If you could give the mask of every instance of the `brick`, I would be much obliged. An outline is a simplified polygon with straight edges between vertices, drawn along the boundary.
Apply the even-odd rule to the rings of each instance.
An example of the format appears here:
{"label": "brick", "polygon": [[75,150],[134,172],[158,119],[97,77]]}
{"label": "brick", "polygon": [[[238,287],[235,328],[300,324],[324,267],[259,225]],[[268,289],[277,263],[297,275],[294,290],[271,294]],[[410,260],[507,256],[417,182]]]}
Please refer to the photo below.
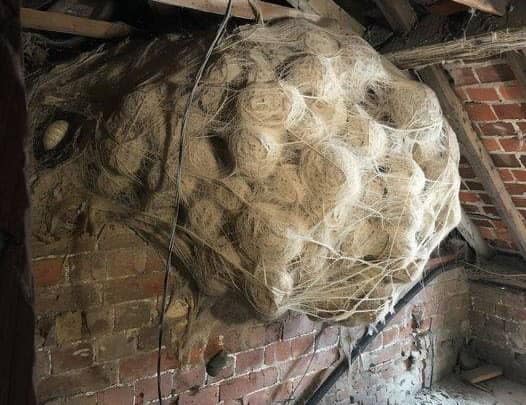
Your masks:
{"label": "brick", "polygon": [[131,386],[123,386],[119,387],[113,387],[97,393],[97,400],[98,405],[116,405],[120,404],[124,405],[133,404],[134,394],[134,388]]}
{"label": "brick", "polygon": [[54,285],[59,284],[63,282],[63,258],[51,258],[49,259],[44,259],[32,262],[32,270],[34,278],[35,284],[37,287],[41,287]]}
{"label": "brick", "polygon": [[97,360],[100,362],[114,360],[132,355],[136,353],[136,338],[133,336],[128,336],[124,333],[119,333],[119,334],[104,336],[96,340],[97,356]]}
{"label": "brick", "polygon": [[525,155],[521,155],[520,160],[522,164],[522,166],[526,168],[526,153]]}
{"label": "brick", "polygon": [[36,382],[45,377],[50,375],[51,366],[50,357],[50,353],[46,350],[39,350],[35,352],[35,366],[34,370]]}
{"label": "brick", "polygon": [[475,69],[477,75],[481,83],[486,83],[507,81],[514,80],[515,78],[511,69],[508,65],[504,64],[498,64],[494,65],[480,67]]}
{"label": "brick", "polygon": [[148,301],[136,301],[134,302],[129,302],[115,305],[115,329],[116,331],[138,328],[145,326],[149,323],[152,317],[152,304]]}
{"label": "brick", "polygon": [[308,374],[309,373],[318,371],[330,367],[333,363],[339,359],[339,352],[337,348],[314,353],[313,355],[309,355],[293,359],[279,365],[281,372],[281,379],[283,380],[292,378],[303,375],[307,369]]}
{"label": "brick", "polygon": [[509,168],[517,167],[521,167],[521,165],[519,161],[515,155],[511,154],[495,154],[493,153],[490,155],[492,159],[496,166],[501,167],[511,167]]}
{"label": "brick", "polygon": [[52,350],[51,354],[52,374],[59,374],[68,371],[83,368],[92,365],[93,359],[93,348],[89,342],[82,342],[65,348]]}
{"label": "brick", "polygon": [[511,183],[507,183],[506,185],[505,183],[506,188],[510,193],[512,195],[517,196],[521,196],[526,195],[526,184]]}
{"label": "brick", "polygon": [[290,314],[288,319],[286,319],[284,324],[283,331],[283,339],[287,339],[312,332],[315,328],[315,323],[307,317],[303,315]]}
{"label": "brick", "polygon": [[498,152],[502,151],[501,145],[497,139],[493,138],[483,138],[481,142],[485,145],[484,146],[488,152]]}
{"label": "brick", "polygon": [[159,272],[137,277],[130,277],[122,279],[110,280],[104,285],[104,293],[105,301],[110,304],[115,303],[138,300],[147,298],[156,297],[162,292],[163,274]]}
{"label": "brick", "polygon": [[508,152],[526,152],[526,139],[520,139],[515,137],[513,138],[504,138],[500,139],[500,143],[505,151]]}
{"label": "brick", "polygon": [[488,87],[490,88],[476,87],[466,87],[465,91],[470,99],[473,101],[481,102],[486,101],[498,101],[500,100],[499,96],[494,88]]}
{"label": "brick", "polygon": [[105,253],[101,252],[82,254],[68,257],[67,261],[68,269],[68,281],[72,284],[76,284],[88,281],[101,281],[106,279],[106,258]]}
{"label": "brick", "polygon": [[[159,326],[155,325],[151,326],[144,327],[139,330],[137,334],[137,349],[141,351],[149,351],[158,348]],[[171,334],[171,330],[165,328],[163,331],[163,339],[162,344],[167,345],[170,341]]]}
{"label": "brick", "polygon": [[467,85],[477,84],[478,81],[474,74],[473,70],[470,66],[465,68],[458,68],[450,70],[450,74],[452,77],[456,86]]}
{"label": "brick", "polygon": [[491,205],[495,204],[494,203],[492,199],[488,194],[484,193],[479,193],[479,196],[482,201],[486,204]]}
{"label": "brick", "polygon": [[469,203],[476,203],[480,202],[480,198],[478,194],[473,192],[462,191],[459,192],[460,201],[464,203],[466,202]]}
{"label": "brick", "polygon": [[499,120],[500,119],[522,119],[526,118],[526,104],[501,104],[497,105],[493,105],[493,109]]}
{"label": "brick", "polygon": [[335,327],[325,327],[318,335],[316,338],[316,350],[332,346],[337,344],[339,337],[339,328]]}
{"label": "brick", "polygon": [[500,177],[501,177],[504,182],[508,182],[516,180],[515,179],[512,174],[512,173],[513,172],[508,169],[498,169]]}
{"label": "brick", "polygon": [[290,403],[289,399],[292,394],[294,390],[294,386],[292,381],[288,381],[282,384],[250,394],[244,398],[244,403],[248,405],[262,405],[273,404]]}
{"label": "brick", "polygon": [[477,226],[482,227],[493,227],[492,223],[488,220],[484,219],[475,218],[472,220]]}
{"label": "brick", "polygon": [[264,356],[265,364],[269,365],[285,361],[291,358],[292,354],[291,349],[291,344],[289,340],[285,341],[280,341],[272,343],[265,348],[265,352]]}
{"label": "brick", "polygon": [[84,284],[77,286],[63,286],[56,288],[37,288],[35,292],[35,309],[37,313],[61,312],[65,311],[84,310],[94,306],[100,304],[102,299],[98,285]]}
{"label": "brick", "polygon": [[459,170],[460,175],[465,179],[475,179],[476,177],[476,176],[472,168],[470,167],[461,167]]}
{"label": "brick", "polygon": [[478,124],[479,129],[480,133],[484,136],[505,136],[516,135],[515,129],[511,123],[505,122],[491,122],[493,123]]}
{"label": "brick", "polygon": [[[135,382],[135,389],[136,397],[140,399],[138,402],[143,403],[154,400],[158,398],[157,383],[157,376],[148,378],[142,379]],[[173,377],[172,373],[169,372],[161,374],[161,393],[163,398],[168,397],[172,395],[172,385]]]}
{"label": "brick", "polygon": [[67,374],[59,375],[53,375],[43,379],[39,383],[37,389],[41,401],[58,397],[72,395],[84,392],[92,392],[101,390],[116,383],[117,376],[116,369],[114,365],[107,364],[103,366],[95,366],[74,371]]}
{"label": "brick", "polygon": [[493,206],[484,206],[483,209],[484,213],[485,213],[493,217],[499,217],[499,215],[497,209]]}
{"label": "brick", "polygon": [[[121,383],[137,379],[138,378],[155,375],[157,367],[157,351],[153,351],[148,353],[141,353],[125,359],[120,360],[119,365],[119,374]],[[164,348],[161,353],[161,370],[163,371],[176,368],[180,365],[175,356],[170,355]]]}
{"label": "brick", "polygon": [[276,383],[278,379],[278,374],[276,368],[267,368],[247,375],[226,381],[220,385],[220,400],[223,401],[242,398],[248,394],[258,390],[272,385]]}
{"label": "brick", "polygon": [[512,199],[515,205],[520,208],[526,208],[526,198],[514,197]]}
{"label": "brick", "polygon": [[470,181],[465,181],[466,184],[470,190],[475,191],[484,191],[484,187],[483,186],[480,182]]}
{"label": "brick", "polygon": [[526,169],[515,169],[511,171],[515,179],[520,182],[526,182]]}
{"label": "brick", "polygon": [[265,345],[280,339],[281,337],[281,323],[274,323],[272,324],[255,326],[247,329],[243,331],[243,335],[244,347],[248,349]]}
{"label": "brick", "polygon": [[91,337],[95,337],[109,333],[113,329],[114,319],[114,314],[113,307],[107,307],[99,309],[86,311],[83,312],[83,318],[85,322],[86,328],[86,334]]}
{"label": "brick", "polygon": [[261,367],[263,363],[264,349],[257,349],[238,353],[236,356],[236,374],[240,374],[244,373],[248,371],[252,371]]}
{"label": "brick", "polygon": [[219,401],[219,386],[211,386],[209,387],[203,388],[195,392],[181,394],[178,400],[177,405],[216,405]]}
{"label": "brick", "polygon": [[109,253],[107,258],[108,278],[120,278],[144,273],[146,269],[147,259],[147,251],[143,249],[126,249],[116,250]]}
{"label": "brick", "polygon": [[82,336],[82,318],[80,310],[75,312],[67,312],[60,315],[56,317],[55,324],[55,330],[57,343],[60,345],[70,342],[80,340]]}
{"label": "brick", "polygon": [[[314,348],[314,339],[315,341],[314,335],[304,335],[290,340],[291,349],[291,353],[293,358],[301,356],[312,352]],[[329,332],[323,336],[324,341],[321,343],[324,344],[331,341],[330,336]],[[319,349],[322,347],[318,344],[317,347]],[[331,327],[326,329],[332,329]],[[337,337],[337,331],[336,334]]]}
{"label": "brick", "polygon": [[500,94],[504,100],[515,101],[522,100],[526,97],[520,85],[514,84],[510,84],[506,85],[498,86],[498,90]]}
{"label": "brick", "polygon": [[175,393],[180,393],[190,389],[194,387],[199,387],[204,384],[206,372],[205,368],[202,364],[201,366],[185,370],[178,370],[174,376],[174,380],[173,387]]}
{"label": "brick", "polygon": [[463,203],[462,205],[464,209],[467,213],[480,213],[480,211],[479,207],[474,205],[468,204]]}
{"label": "brick", "polygon": [[490,121],[495,121],[497,118],[491,106],[485,104],[473,103],[465,103],[464,107],[469,117],[473,121],[479,122]]}

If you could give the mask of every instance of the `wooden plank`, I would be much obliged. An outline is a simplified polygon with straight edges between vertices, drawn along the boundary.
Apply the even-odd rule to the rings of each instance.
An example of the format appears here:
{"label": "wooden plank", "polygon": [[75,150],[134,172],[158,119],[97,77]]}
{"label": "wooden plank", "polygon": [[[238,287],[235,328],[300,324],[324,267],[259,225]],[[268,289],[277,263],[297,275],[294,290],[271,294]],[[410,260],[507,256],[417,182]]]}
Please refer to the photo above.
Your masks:
{"label": "wooden plank", "polygon": [[483,238],[478,227],[471,220],[467,215],[463,208],[462,210],[461,219],[457,229],[461,234],[467,242],[472,249],[476,252],[477,256],[484,258],[489,258],[494,255],[494,251],[487,243]]}
{"label": "wooden plank", "polygon": [[[269,20],[289,17],[292,18],[304,18],[316,22],[322,20],[319,15],[312,13],[306,13],[296,9],[264,2],[257,0],[233,0],[232,7],[232,16],[251,20],[256,18],[252,4],[259,9],[264,20]],[[224,14],[228,3],[228,0],[152,0],[156,3],[181,7],[187,8],[220,15]]]}
{"label": "wooden plank", "polygon": [[351,31],[361,36],[365,32],[365,28],[355,19],[336,3],[332,0],[286,0],[290,5],[297,8],[302,11],[308,13],[316,14],[322,17],[333,19],[338,22],[338,23],[343,29]]}
{"label": "wooden plank", "polygon": [[385,54],[383,55],[401,69],[419,69],[431,65],[447,62],[468,59],[480,59],[497,55],[510,51],[526,48],[526,27],[520,27],[507,30],[503,30],[471,36],[466,39],[462,38],[446,42],[397,51]]}
{"label": "wooden plank", "polygon": [[503,372],[502,368],[494,365],[485,365],[474,369],[466,371],[461,374],[461,378],[466,381],[472,384],[476,384],[482,382],[501,376]]}
{"label": "wooden plank", "polygon": [[457,97],[453,90],[443,69],[438,66],[430,66],[420,71],[419,74],[423,81],[433,89],[439,98],[443,111],[457,135],[462,153],[470,163],[485,189],[493,200],[499,214],[506,224],[512,238],[522,256],[526,259],[526,225],[522,216],[514,204],[489,154],[474,129],[461,101]]}
{"label": "wooden plank", "polygon": [[393,30],[398,33],[407,33],[410,31],[417,21],[417,16],[408,0],[374,0]]}
{"label": "wooden plank", "polygon": [[25,101],[19,19],[19,2],[15,0],[1,0],[0,5],[0,169],[0,196],[4,196],[0,201],[0,237],[3,241],[0,250],[0,404],[36,405],[35,391],[33,385],[34,339],[35,318],[32,305],[33,299],[33,289],[28,257],[29,215],[29,200],[24,169],[27,126],[28,120]]}
{"label": "wooden plank", "polygon": [[500,16],[504,15],[509,4],[511,0],[452,0],[455,2],[487,13],[494,14]]}
{"label": "wooden plank", "polygon": [[42,11],[26,8],[21,8],[20,12],[22,28],[49,31],[77,35],[94,38],[101,38],[99,39],[122,37],[128,36],[133,31],[132,27],[124,23],[116,22],[109,22],[80,17],[54,12]]}

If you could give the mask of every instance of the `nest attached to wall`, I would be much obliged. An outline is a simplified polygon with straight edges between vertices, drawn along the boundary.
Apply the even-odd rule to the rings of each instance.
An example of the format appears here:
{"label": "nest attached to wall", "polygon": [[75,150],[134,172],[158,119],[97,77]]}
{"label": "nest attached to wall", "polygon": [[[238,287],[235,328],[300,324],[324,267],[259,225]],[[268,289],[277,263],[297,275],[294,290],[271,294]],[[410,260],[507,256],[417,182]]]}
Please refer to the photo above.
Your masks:
{"label": "nest attached to wall", "polygon": [[[175,255],[206,294],[221,295],[232,289],[241,292],[263,316],[276,317],[288,309],[335,321],[371,322],[387,312],[401,291],[420,278],[429,255],[460,220],[458,163],[459,153],[455,135],[445,121],[435,94],[424,85],[404,78],[358,36],[332,32],[309,22],[298,19],[241,27],[221,43],[208,66],[188,116],[185,154]],[[58,66],[34,85],[30,104],[37,146],[54,120],[82,122],[76,127],[69,124],[70,140],[77,146],[69,156],[57,158],[52,168],[43,169],[36,159],[33,185],[35,236],[43,240],[70,237],[82,216],[91,230],[110,220],[127,224],[156,247],[166,250],[175,208],[175,184],[182,119],[193,78],[204,52],[198,41],[186,41],[165,37],[147,42],[129,42],[83,55],[69,64]],[[56,133],[46,144],[62,149]],[[41,154],[53,157],[53,147]]]}

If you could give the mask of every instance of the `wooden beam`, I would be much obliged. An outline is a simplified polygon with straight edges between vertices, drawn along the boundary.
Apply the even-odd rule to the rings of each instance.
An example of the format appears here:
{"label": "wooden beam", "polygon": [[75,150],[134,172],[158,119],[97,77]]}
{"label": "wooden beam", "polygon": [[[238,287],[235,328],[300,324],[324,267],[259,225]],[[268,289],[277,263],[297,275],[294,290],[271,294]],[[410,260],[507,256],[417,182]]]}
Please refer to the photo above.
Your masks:
{"label": "wooden beam", "polygon": [[23,28],[64,33],[100,39],[122,37],[128,36],[132,32],[133,28],[125,23],[103,21],[80,17],[54,12],[42,11],[26,8],[21,8],[20,12],[21,20],[21,24]]}
{"label": "wooden beam", "polygon": [[[264,20],[269,20],[289,17],[292,18],[304,18],[316,22],[322,20],[319,15],[312,13],[306,13],[296,9],[256,0],[233,0],[232,7],[232,16],[245,19],[252,20],[256,17],[252,4],[258,8]],[[156,3],[181,7],[187,8],[220,15],[224,14],[229,0],[152,0]]]}
{"label": "wooden beam", "polygon": [[511,51],[506,53],[506,59],[512,70],[516,78],[519,85],[522,89],[523,93],[526,94],[526,57],[522,51]]}
{"label": "wooden beam", "polygon": [[351,31],[361,36],[365,32],[365,28],[355,19],[336,3],[332,0],[287,0],[288,3],[306,13],[316,14],[322,17],[329,18],[337,21],[341,28],[345,30]]}
{"label": "wooden beam", "polygon": [[489,154],[474,129],[461,101],[457,97],[453,90],[443,69],[439,66],[431,66],[419,71],[420,78],[434,90],[441,104],[444,113],[448,119],[458,138],[462,154],[467,159],[486,190],[495,203],[498,212],[505,223],[512,238],[518,248],[521,255],[526,259],[526,225],[521,214],[517,209],[498,172]]}
{"label": "wooden beam", "polygon": [[429,45],[387,53],[383,55],[401,69],[419,69],[431,65],[447,62],[469,59],[480,59],[501,54],[508,51],[514,51],[519,49],[526,48],[526,27],[521,27],[512,29],[498,31],[477,35],[470,37],[457,39],[443,43]]}
{"label": "wooden beam", "polygon": [[398,33],[407,33],[410,31],[417,21],[417,16],[408,0],[374,0],[393,30]]}
{"label": "wooden beam", "polygon": [[455,2],[484,12],[501,16],[505,14],[507,8],[511,0],[452,0]]}
{"label": "wooden beam", "polygon": [[457,227],[457,229],[461,234],[467,242],[469,246],[473,249],[478,256],[484,258],[489,258],[494,255],[494,251],[487,243],[483,238],[478,227],[471,220],[467,215],[463,208],[462,211],[461,220]]}

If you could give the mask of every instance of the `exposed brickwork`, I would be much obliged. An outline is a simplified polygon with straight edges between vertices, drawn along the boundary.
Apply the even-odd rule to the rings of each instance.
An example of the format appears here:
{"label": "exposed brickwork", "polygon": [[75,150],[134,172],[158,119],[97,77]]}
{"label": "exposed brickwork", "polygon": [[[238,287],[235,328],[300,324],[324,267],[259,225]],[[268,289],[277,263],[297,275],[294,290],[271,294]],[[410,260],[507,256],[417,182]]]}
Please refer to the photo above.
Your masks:
{"label": "exposed brickwork", "polygon": [[[41,403],[60,404],[146,404],[156,400],[157,325],[160,287],[164,266],[153,251],[137,240],[133,247],[75,253],[65,259],[52,256],[35,260],[36,278],[37,319],[36,340],[37,349],[36,382]],[[170,307],[161,364],[161,386],[166,398],[179,404],[263,404],[307,397],[323,378],[325,372],[339,362],[341,334],[340,327],[322,325],[304,316],[289,314],[279,321],[263,322],[256,320],[252,312],[238,305],[236,309],[240,320],[231,324],[217,318],[229,318],[233,304],[222,298],[215,309],[202,320],[206,330],[197,323],[188,338],[184,338],[191,297],[175,297]],[[363,357],[367,371],[362,370],[364,378],[370,378],[370,370],[382,368],[383,381],[391,381],[406,373],[407,367],[404,362],[415,345],[415,333],[438,330],[445,340],[462,331],[460,319],[449,320],[447,314],[454,302],[464,302],[460,271],[455,271],[431,286],[379,336]],[[215,378],[206,374],[205,363],[221,350],[228,352],[228,362]],[[348,388],[335,394],[333,403],[350,403],[353,394]],[[424,314],[421,325],[413,326],[412,315],[415,306],[421,308]],[[433,309],[425,309],[427,301],[435,302]],[[177,354],[183,340],[187,345]],[[421,381],[421,371],[414,378]],[[420,381],[413,389],[422,386]],[[229,312],[222,316],[220,310]]]}
{"label": "exposed brickwork", "polygon": [[[503,59],[496,58],[477,62],[451,64],[446,66],[454,82],[456,92],[464,102],[474,128],[499,170],[499,173],[516,204],[520,204],[522,198],[526,197],[526,95],[514,76],[512,70]],[[460,170],[463,179],[461,197],[464,208],[480,226],[482,235],[495,247],[502,250],[513,252],[517,250],[508,233],[502,230],[502,226],[497,226],[493,220],[501,220],[493,204],[484,191],[480,189],[480,181],[476,179],[469,165],[463,160]]]}
{"label": "exposed brickwork", "polygon": [[472,281],[470,288],[472,298],[470,318],[473,343],[478,355],[490,363],[502,365],[508,378],[526,382],[526,291],[521,292],[516,290],[487,285]]}

